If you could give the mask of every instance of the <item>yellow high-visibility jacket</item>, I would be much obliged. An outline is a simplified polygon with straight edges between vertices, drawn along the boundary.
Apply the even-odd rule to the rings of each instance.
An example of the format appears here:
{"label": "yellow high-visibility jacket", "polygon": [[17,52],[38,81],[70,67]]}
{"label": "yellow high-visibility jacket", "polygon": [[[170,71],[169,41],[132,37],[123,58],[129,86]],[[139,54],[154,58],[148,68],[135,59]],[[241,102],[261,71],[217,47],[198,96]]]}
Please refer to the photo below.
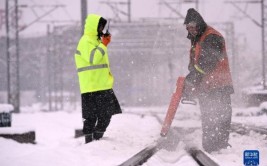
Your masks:
{"label": "yellow high-visibility jacket", "polygon": [[99,21],[101,17],[95,14],[91,14],[87,16],[85,25],[84,29],[84,33],[79,42],[77,48],[75,55],[75,61],[79,79],[80,91],[82,93],[92,92],[111,89],[113,88],[114,79],[111,73],[109,64],[109,60],[107,52],[107,46],[103,45],[97,35],[98,34],[97,30]]}

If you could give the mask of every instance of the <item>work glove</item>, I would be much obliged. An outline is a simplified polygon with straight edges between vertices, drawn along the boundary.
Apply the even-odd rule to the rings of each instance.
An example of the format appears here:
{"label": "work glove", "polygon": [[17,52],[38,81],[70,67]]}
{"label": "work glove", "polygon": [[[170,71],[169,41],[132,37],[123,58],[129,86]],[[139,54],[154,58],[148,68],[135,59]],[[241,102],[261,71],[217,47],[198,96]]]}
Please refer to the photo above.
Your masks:
{"label": "work glove", "polygon": [[105,36],[104,34],[102,37],[102,42],[107,48],[108,43],[109,44],[111,40],[111,35]]}
{"label": "work glove", "polygon": [[194,84],[193,84],[189,81],[186,79],[185,80],[183,90],[182,99],[187,100],[193,100],[194,97],[196,92],[196,88],[195,88]]}
{"label": "work glove", "polygon": [[201,78],[198,72],[194,70],[190,72],[186,77],[184,83],[183,93],[182,98],[186,100],[191,100],[195,98],[196,94],[196,89],[198,86],[201,80]]}

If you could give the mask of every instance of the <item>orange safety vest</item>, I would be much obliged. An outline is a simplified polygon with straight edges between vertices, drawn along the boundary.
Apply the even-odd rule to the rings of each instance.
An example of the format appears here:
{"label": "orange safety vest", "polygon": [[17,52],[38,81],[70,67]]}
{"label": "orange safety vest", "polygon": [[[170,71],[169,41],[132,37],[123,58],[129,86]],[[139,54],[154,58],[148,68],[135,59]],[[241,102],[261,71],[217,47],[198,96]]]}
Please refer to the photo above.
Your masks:
{"label": "orange safety vest", "polygon": [[[224,55],[222,59],[217,63],[215,67],[211,72],[207,73],[205,73],[203,78],[198,88],[197,88],[199,92],[208,92],[214,89],[221,88],[227,86],[232,86],[232,80],[229,65],[228,59],[226,51],[225,45],[223,42],[223,47],[222,51]],[[208,35],[213,34],[217,35],[222,37],[222,35],[217,31],[211,27],[208,26],[207,28],[200,38],[200,39],[196,44],[195,50],[195,54],[193,60],[194,65],[195,65],[199,66],[198,63],[200,55],[200,51],[202,50],[201,44],[205,39]]]}

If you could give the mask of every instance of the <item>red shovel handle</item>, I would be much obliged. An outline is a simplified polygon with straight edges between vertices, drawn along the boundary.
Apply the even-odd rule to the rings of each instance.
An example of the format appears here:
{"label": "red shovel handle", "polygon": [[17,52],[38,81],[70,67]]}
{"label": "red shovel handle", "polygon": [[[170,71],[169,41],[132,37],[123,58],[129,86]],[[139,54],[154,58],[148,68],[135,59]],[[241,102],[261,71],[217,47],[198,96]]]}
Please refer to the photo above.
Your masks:
{"label": "red shovel handle", "polygon": [[179,105],[180,100],[181,100],[183,89],[185,77],[179,77],[176,84],[176,90],[173,94],[168,109],[165,119],[162,126],[161,132],[161,136],[166,136],[168,132],[174,117],[176,113],[177,109]]}

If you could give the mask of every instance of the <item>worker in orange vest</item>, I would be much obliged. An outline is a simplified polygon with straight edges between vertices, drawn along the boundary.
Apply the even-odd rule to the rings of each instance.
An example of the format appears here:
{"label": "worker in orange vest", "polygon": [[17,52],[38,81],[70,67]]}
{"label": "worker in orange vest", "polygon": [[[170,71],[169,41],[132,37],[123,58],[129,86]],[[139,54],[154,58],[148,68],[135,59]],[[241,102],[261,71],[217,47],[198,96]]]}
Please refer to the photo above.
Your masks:
{"label": "worker in orange vest", "polygon": [[194,9],[190,8],[187,13],[184,23],[188,32],[188,36],[187,37],[191,42],[189,69],[189,74],[186,76],[183,94],[183,98],[191,98],[196,97],[199,102],[201,114],[202,128],[203,133],[202,136],[202,147],[208,152],[217,151],[230,146],[228,142],[229,138],[229,133],[232,113],[231,100],[230,95],[234,93],[232,81],[226,49],[224,37],[216,30],[208,25],[206,23],[200,14]]}

